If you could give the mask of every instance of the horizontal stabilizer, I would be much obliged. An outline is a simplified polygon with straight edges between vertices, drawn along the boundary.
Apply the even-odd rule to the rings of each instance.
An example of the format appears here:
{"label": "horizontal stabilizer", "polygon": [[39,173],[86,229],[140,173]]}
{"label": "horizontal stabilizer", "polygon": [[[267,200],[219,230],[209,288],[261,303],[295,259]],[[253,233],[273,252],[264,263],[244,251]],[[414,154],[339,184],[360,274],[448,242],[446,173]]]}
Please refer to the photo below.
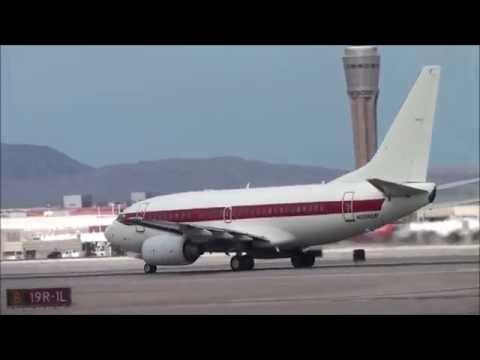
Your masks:
{"label": "horizontal stabilizer", "polygon": [[380,191],[385,194],[388,198],[397,197],[408,197],[419,194],[425,193],[427,191],[418,189],[408,186],[386,181],[378,179],[368,179],[367,181]]}

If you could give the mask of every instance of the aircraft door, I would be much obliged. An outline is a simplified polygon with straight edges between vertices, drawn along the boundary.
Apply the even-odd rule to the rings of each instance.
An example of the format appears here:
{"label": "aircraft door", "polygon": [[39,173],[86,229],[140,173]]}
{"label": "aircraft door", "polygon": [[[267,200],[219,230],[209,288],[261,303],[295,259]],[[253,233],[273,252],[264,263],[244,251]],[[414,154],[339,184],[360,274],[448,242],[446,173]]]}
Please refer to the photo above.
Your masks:
{"label": "aircraft door", "polygon": [[223,213],[224,222],[227,223],[231,223],[232,221],[232,208],[230,205],[229,207],[225,207]]}
{"label": "aircraft door", "polygon": [[345,192],[343,196],[342,205],[342,212],[345,222],[354,222],[355,220],[354,215],[354,211],[353,204],[354,206],[353,200],[354,202],[354,192]]}
{"label": "aircraft door", "polygon": [[[142,221],[145,217],[145,214],[149,203],[142,203],[137,212],[136,217],[142,219]],[[145,231],[145,227],[140,225],[136,225],[136,231],[139,232],[143,232]]]}

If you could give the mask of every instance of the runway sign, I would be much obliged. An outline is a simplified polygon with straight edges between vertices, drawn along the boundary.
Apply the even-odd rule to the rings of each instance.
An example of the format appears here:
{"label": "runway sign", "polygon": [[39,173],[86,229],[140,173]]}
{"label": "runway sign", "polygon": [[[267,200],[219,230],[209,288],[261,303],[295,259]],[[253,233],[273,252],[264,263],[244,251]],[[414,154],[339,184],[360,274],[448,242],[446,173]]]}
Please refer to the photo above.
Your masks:
{"label": "runway sign", "polygon": [[71,288],[37,288],[35,289],[7,289],[7,306],[29,307],[70,306],[71,304]]}

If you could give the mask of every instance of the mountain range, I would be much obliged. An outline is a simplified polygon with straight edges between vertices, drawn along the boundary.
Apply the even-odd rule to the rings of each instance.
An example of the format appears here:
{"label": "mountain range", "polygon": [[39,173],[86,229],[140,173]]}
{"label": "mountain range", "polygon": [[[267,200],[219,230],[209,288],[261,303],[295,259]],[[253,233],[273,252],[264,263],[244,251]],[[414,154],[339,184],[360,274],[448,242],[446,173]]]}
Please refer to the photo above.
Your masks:
{"label": "mountain range", "polygon": [[[141,161],[137,163],[111,165],[99,167],[88,166],[48,146],[13,144],[1,144],[1,208],[39,207],[48,205],[61,206],[65,194],[91,194],[95,203],[129,201],[131,192],[149,192],[155,195],[196,190],[245,187],[249,182],[251,187],[319,183],[330,180],[346,172],[344,169],[334,169],[317,166],[308,166],[277,164],[229,156],[206,159],[167,159],[155,161]],[[429,170],[429,179],[440,184],[474,177],[478,177],[478,170],[455,168],[437,168]]]}

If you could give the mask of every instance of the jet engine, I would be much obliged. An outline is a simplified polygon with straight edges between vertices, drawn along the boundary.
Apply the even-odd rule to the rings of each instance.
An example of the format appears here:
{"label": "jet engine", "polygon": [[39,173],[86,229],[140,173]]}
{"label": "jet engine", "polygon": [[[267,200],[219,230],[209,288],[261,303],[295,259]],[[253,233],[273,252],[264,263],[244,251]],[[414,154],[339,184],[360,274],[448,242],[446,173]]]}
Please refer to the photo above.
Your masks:
{"label": "jet engine", "polygon": [[192,243],[182,235],[167,233],[159,235],[146,239],[142,246],[142,257],[147,264],[154,265],[186,265],[195,262],[202,253],[198,246]]}

